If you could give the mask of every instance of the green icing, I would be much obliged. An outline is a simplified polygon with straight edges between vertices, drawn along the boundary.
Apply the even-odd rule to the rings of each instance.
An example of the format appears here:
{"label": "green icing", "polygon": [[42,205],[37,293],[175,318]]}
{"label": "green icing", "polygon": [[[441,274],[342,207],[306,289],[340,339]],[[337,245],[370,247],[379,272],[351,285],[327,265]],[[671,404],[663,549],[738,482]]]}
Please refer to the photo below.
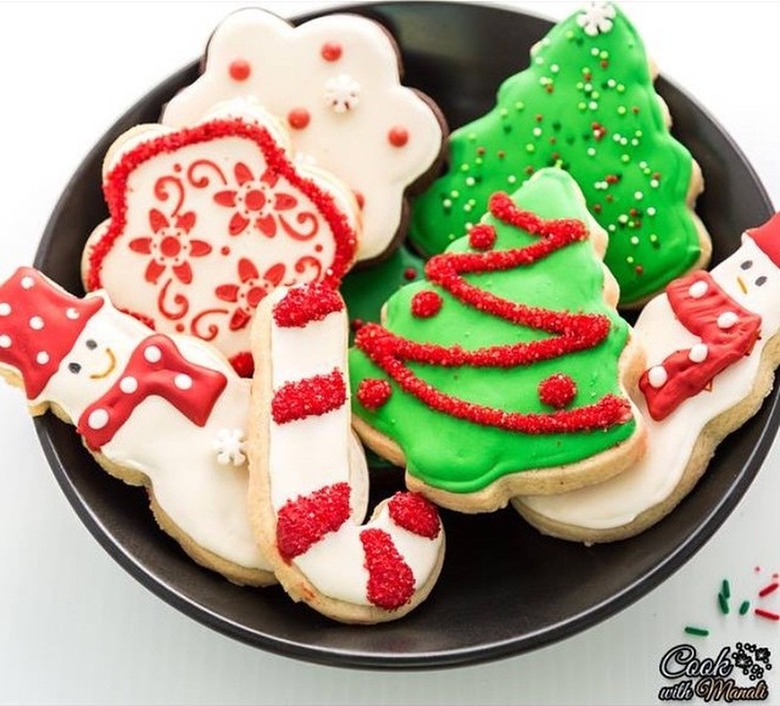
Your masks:
{"label": "green icing", "polygon": [[692,171],[692,158],[688,150],[670,135],[654,89],[642,40],[618,8],[610,31],[591,37],[576,23],[579,12],[555,27],[532,51],[531,67],[507,79],[499,89],[496,107],[485,115],[453,132],[450,141],[450,171],[432,184],[426,192],[413,201],[410,238],[424,253],[441,252],[486,210],[488,196],[497,190],[514,191],[531,173],[547,166],[559,166],[573,174],[585,194],[589,209],[611,236],[606,262],[621,286],[621,305],[634,303],[662,289],[668,282],[691,268],[700,256],[699,234],[686,202]]}
{"label": "green icing", "polygon": [[[442,391],[465,400],[510,411],[551,413],[538,398],[538,383],[555,373],[566,373],[576,382],[578,393],[568,409],[593,404],[608,393],[620,394],[617,362],[628,338],[628,325],[602,300],[603,267],[589,240],[567,246],[534,265],[496,273],[467,275],[468,282],[508,300],[556,310],[584,311],[606,315],[613,322],[609,336],[598,347],[553,360],[507,370],[463,367],[450,369],[418,364],[408,364],[417,376]],[[602,431],[546,435],[527,435],[469,423],[433,411],[390,381],[393,392],[388,400],[376,413],[364,409],[355,396],[360,381],[369,378],[389,379],[361,350],[350,349],[350,371],[354,412],[379,431],[395,440],[405,452],[409,472],[431,485],[453,492],[475,492],[508,473],[575,463],[619,444],[634,433],[634,420]],[[534,340],[548,335],[486,315],[466,306],[439,287],[422,280],[403,287],[388,301],[386,328],[410,340],[447,346],[458,344],[470,350],[488,346]],[[555,169],[542,170],[512,197],[518,206],[546,218],[588,218],[579,189],[568,173]],[[523,247],[539,239],[486,215],[482,220],[497,228],[496,251]],[[434,289],[444,299],[440,313],[424,320],[411,315],[411,299],[418,291]],[[468,237],[454,242],[446,252],[469,251]]]}
{"label": "green icing", "polygon": [[[402,286],[423,276],[424,261],[403,245],[387,258],[379,262],[350,271],[343,280],[340,290],[347,306],[350,321],[379,322],[381,309],[385,302]],[[355,336],[351,332],[351,339]]]}

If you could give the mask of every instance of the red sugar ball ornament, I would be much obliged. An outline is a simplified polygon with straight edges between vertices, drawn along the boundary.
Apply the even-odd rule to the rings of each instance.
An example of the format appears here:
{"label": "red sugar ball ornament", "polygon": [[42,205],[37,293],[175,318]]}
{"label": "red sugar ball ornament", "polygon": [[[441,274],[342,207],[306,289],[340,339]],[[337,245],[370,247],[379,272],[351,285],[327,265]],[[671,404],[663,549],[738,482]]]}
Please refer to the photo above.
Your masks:
{"label": "red sugar ball ornament", "polygon": [[232,61],[229,67],[229,73],[232,79],[236,81],[244,81],[248,79],[251,73],[251,66],[246,60],[240,59]]}
{"label": "red sugar ball ornament", "polygon": [[324,60],[328,62],[334,62],[341,58],[343,51],[341,44],[337,42],[325,42],[321,48],[321,55]]}
{"label": "red sugar ball ornament", "polygon": [[300,130],[305,129],[310,122],[311,116],[308,110],[304,108],[295,108],[290,110],[287,116],[288,123],[293,129]]}
{"label": "red sugar ball ornament", "polygon": [[486,224],[479,224],[470,229],[468,236],[469,238],[469,244],[472,249],[483,251],[492,249],[496,241],[496,231],[493,226]]}
{"label": "red sugar ball ornament", "polygon": [[392,393],[392,388],[387,380],[375,379],[365,379],[358,385],[357,396],[358,400],[364,408],[370,411],[375,411],[384,405],[389,399]]}
{"label": "red sugar ball ornament", "polygon": [[563,409],[573,400],[577,392],[576,384],[570,377],[564,374],[554,374],[542,381],[538,387],[539,398],[544,404],[557,409]]}
{"label": "red sugar ball ornament", "polygon": [[411,310],[414,317],[421,318],[429,318],[435,316],[441,309],[443,302],[442,297],[434,291],[427,290],[416,293],[412,298],[411,305]]}
{"label": "red sugar ball ornament", "polygon": [[400,148],[404,147],[409,142],[409,133],[407,129],[401,126],[393,126],[388,132],[387,138],[389,142],[393,147]]}

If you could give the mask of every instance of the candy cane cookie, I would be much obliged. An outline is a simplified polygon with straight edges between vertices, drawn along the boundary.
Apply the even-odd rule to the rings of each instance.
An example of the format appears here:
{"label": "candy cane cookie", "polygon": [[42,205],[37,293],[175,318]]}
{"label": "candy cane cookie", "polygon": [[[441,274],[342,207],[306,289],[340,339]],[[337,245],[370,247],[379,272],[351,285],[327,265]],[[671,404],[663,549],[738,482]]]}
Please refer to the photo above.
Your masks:
{"label": "candy cane cookie", "polygon": [[250,518],[262,551],[267,554],[281,584],[295,601],[304,601],[320,613],[342,622],[367,624],[393,620],[406,614],[426,598],[437,580],[444,556],[444,532],[436,509],[418,494],[400,492],[379,504],[367,524],[360,526],[349,518],[353,498],[364,497],[368,478],[363,450],[351,429],[347,363],[348,320],[343,301],[336,291],[318,283],[277,290],[260,305],[251,333],[255,365],[248,446],[250,461]]}

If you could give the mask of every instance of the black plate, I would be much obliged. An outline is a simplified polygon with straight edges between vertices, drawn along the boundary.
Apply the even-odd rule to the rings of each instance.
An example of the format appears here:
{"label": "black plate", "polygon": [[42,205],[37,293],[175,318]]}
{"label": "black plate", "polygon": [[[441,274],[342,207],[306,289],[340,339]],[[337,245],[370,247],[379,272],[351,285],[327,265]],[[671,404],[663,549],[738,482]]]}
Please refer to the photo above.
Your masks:
{"label": "black plate", "polygon": [[[370,628],[348,627],[325,620],[305,606],[293,604],[278,587],[262,590],[236,587],[191,562],[153,522],[145,493],[112,479],[94,464],[72,429],[48,415],[36,422],[41,441],[55,475],[75,510],[103,547],[127,570],[153,592],[188,615],[221,632],[261,648],[292,657],[339,666],[387,668],[428,668],[471,663],[517,654],[576,633],[608,617],[650,591],[690,558],[727,518],[759,469],[780,421],[776,388],[758,414],[722,444],[704,479],[675,512],[651,530],[626,542],[590,548],[541,536],[511,510],[477,517],[444,513],[449,545],[442,575],[429,600],[402,621]],[[448,3],[383,3],[349,8],[386,25],[402,46],[407,83],[420,88],[436,99],[454,128],[492,107],[496,88],[503,78],[527,65],[529,47],[550,29],[547,21],[508,10]],[[675,118],[675,133],[691,150],[706,174],[707,188],[698,210],[713,235],[715,262],[737,248],[742,229],[760,223],[772,213],[770,201],[746,159],[717,123],[680,90],[662,79],[657,83]],[[195,62],[150,92],[118,121],[89,154],[68,185],[47,226],[34,264],[73,292],[80,292],[79,259],[86,235],[107,216],[100,188],[100,163],[111,141],[133,124],[157,120],[165,100],[198,76]],[[373,478],[372,500],[385,497],[400,485],[400,472],[384,469]]]}

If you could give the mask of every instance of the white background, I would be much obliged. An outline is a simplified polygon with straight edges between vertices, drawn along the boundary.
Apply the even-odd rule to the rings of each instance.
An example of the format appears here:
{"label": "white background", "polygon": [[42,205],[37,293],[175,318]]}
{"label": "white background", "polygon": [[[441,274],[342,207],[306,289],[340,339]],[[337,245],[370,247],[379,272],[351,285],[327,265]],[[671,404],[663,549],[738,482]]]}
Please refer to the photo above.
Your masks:
{"label": "white background", "polygon": [[[771,572],[780,570],[780,449],[776,444],[752,488],[715,537],[680,571],[644,599],[595,628],[537,652],[481,666],[422,673],[362,672],[315,666],[264,653],[208,630],[157,599],[106,555],[72,512],[47,466],[18,391],[0,387],[0,448],[6,456],[0,472],[0,701],[6,703],[441,704],[527,704],[656,704],[659,658],[667,648],[683,640],[685,624],[705,624],[712,636],[696,643],[706,655],[738,640],[773,646],[776,667],[769,679],[771,702],[780,704],[780,624],[718,613],[716,595],[722,578],[730,578],[735,597],[752,597]],[[45,3],[0,3],[0,241],[0,278],[4,279],[18,264],[30,263],[51,209],[75,167],[104,130],[145,91],[200,54],[211,30],[225,14],[243,4],[207,2]],[[664,74],[692,93],[722,122],[752,162],[775,202],[780,204],[780,182],[778,6],[768,2],[666,2],[624,2]],[[516,7],[561,19],[579,5],[571,2],[516,2]],[[265,7],[290,16],[334,2],[266,2]]]}

